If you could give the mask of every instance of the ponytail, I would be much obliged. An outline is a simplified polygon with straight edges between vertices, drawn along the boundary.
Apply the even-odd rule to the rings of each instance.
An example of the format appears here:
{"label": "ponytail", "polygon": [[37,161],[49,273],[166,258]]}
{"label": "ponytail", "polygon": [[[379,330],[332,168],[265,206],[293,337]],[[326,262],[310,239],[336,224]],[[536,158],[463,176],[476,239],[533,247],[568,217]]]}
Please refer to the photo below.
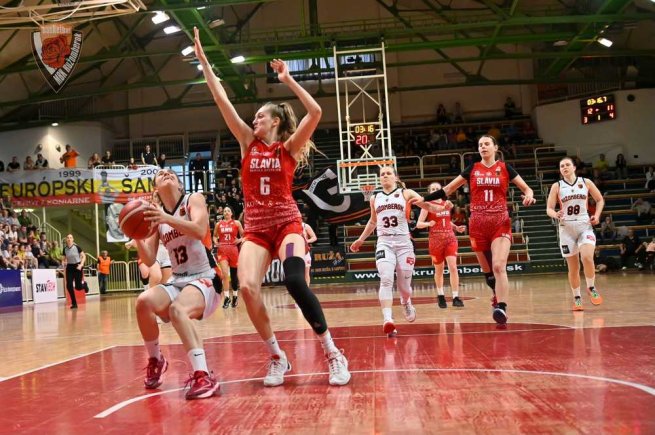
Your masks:
{"label": "ponytail", "polygon": [[[289,139],[296,130],[297,128],[298,121],[294,111],[290,104],[285,102],[278,104],[269,102],[264,105],[270,113],[272,117],[276,117],[280,119],[280,123],[278,129],[278,136],[277,140],[283,142]],[[297,161],[297,169],[309,166],[309,158],[312,151],[316,151],[320,153],[313,142],[314,141],[308,140],[301,149]]]}

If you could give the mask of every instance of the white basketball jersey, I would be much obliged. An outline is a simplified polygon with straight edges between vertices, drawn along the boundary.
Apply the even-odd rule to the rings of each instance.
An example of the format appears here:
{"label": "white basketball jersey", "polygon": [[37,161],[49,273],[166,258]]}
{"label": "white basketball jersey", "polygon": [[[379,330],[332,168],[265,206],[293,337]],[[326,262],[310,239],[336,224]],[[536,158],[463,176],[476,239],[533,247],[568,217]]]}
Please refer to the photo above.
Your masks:
{"label": "white basketball jersey", "polygon": [[564,213],[562,221],[588,221],[589,219],[587,208],[589,190],[585,182],[585,178],[577,177],[573,184],[570,184],[564,180],[559,180],[559,198],[560,206]]}
{"label": "white basketball jersey", "polygon": [[376,228],[378,236],[401,235],[409,235],[409,228],[407,220],[409,210],[407,206],[406,201],[403,195],[403,189],[398,188],[388,194],[381,192],[377,193],[374,200],[374,206],[377,216],[377,226]]}
{"label": "white basketball jersey", "polygon": [[[207,240],[211,241],[209,230],[203,241],[185,235],[167,224],[160,224],[159,229],[160,239],[166,248],[170,257],[173,274],[177,276],[184,276],[204,273],[212,269],[209,259],[208,249],[211,245],[206,246]],[[171,215],[191,222],[190,211],[188,201],[191,194],[187,193],[182,199]]]}

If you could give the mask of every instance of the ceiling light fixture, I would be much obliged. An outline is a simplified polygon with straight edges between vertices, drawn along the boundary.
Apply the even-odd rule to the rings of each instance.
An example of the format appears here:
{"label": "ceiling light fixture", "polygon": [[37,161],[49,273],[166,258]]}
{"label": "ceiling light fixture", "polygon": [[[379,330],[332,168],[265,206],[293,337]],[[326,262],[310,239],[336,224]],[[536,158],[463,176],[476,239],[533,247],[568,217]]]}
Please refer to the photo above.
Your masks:
{"label": "ceiling light fixture", "polygon": [[210,29],[213,29],[217,27],[221,26],[225,24],[225,21],[221,18],[211,21],[208,25]]}
{"label": "ceiling light fixture", "polygon": [[156,11],[154,16],[151,19],[154,24],[159,24],[168,21],[170,18],[165,12],[161,11]]}
{"label": "ceiling light fixture", "polygon": [[231,62],[235,64],[239,63],[243,63],[245,61],[245,57],[241,55],[239,55],[231,58]]}
{"label": "ceiling light fixture", "polygon": [[187,56],[193,52],[194,52],[194,47],[192,46],[186,46],[181,52],[181,53],[183,56]]}
{"label": "ceiling light fixture", "polygon": [[179,32],[181,30],[179,26],[173,25],[169,26],[164,28],[164,32],[167,34],[171,34]]}
{"label": "ceiling light fixture", "polygon": [[50,124],[52,125],[51,126],[55,127],[59,126],[59,123],[58,122],[54,122]]}
{"label": "ceiling light fixture", "polygon": [[597,42],[602,45],[608,48],[612,46],[613,44],[613,42],[606,38],[602,37],[597,39]]}

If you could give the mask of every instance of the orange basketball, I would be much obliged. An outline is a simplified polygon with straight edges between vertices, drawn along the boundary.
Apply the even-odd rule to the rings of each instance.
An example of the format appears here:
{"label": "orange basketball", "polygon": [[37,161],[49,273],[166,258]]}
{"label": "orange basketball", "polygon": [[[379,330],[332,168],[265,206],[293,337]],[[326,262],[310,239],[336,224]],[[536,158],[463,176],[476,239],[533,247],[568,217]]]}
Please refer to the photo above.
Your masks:
{"label": "orange basketball", "polygon": [[152,206],[149,203],[142,200],[134,200],[127,203],[122,209],[119,215],[118,222],[122,232],[128,237],[132,239],[145,239],[153,233],[157,226],[148,221],[145,220],[144,212]]}

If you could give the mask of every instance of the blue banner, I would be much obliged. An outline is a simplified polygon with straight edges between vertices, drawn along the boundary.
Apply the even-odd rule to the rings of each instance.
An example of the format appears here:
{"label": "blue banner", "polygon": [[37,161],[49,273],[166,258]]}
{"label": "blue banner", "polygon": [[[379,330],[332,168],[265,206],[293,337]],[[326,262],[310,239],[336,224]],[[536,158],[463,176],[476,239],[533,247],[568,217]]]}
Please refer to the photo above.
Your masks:
{"label": "blue banner", "polygon": [[17,270],[0,270],[0,308],[2,308],[22,305],[22,296],[21,273]]}

